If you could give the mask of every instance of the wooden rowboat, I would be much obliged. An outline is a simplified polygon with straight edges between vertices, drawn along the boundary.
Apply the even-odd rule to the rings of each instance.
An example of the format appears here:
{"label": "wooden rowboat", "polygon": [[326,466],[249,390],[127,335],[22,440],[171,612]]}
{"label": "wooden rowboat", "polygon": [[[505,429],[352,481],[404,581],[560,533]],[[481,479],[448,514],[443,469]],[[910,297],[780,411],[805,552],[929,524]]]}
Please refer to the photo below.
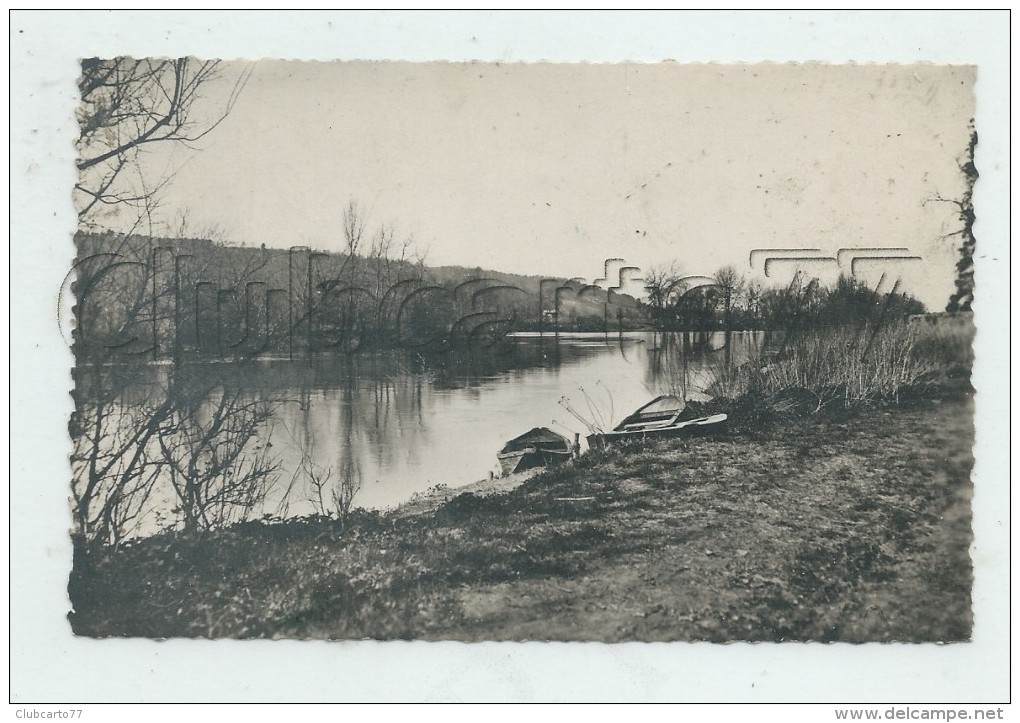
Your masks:
{"label": "wooden rowboat", "polygon": [[571,444],[566,438],[545,427],[537,427],[516,438],[508,441],[497,455],[504,476],[529,469],[554,464],[568,460],[572,457],[573,451]]}
{"label": "wooden rowboat", "polygon": [[676,396],[662,395],[641,407],[625,419],[611,431],[589,435],[587,439],[590,449],[602,449],[608,444],[638,439],[683,437],[717,433],[724,430],[727,419],[727,414],[717,414],[682,420],[680,418],[687,404]]}

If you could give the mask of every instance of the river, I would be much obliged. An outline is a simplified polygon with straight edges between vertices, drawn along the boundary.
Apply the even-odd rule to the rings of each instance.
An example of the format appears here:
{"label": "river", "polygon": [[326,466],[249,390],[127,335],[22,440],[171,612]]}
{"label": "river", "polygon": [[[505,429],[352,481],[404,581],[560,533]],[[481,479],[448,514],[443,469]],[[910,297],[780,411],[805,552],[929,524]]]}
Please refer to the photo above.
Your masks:
{"label": "river", "polygon": [[[629,413],[659,393],[677,393],[675,355],[668,352],[676,337],[637,332],[608,337],[599,334],[517,335],[509,340],[511,347],[476,352],[474,358],[451,358],[431,369],[412,371],[361,357],[339,365],[327,358],[313,360],[319,369],[306,384],[287,388],[287,398],[274,422],[270,437],[286,471],[299,468],[302,455],[309,455],[319,468],[355,476],[361,484],[354,506],[385,509],[439,484],[455,487],[499,474],[496,454],[506,441],[536,427],[546,426],[572,440],[579,433],[583,450],[592,426],[608,430]],[[688,356],[688,399],[701,395],[708,383],[708,367],[722,354],[723,334],[701,336],[697,352]],[[745,357],[754,336],[735,333],[729,344],[738,356]],[[290,514],[301,511],[301,490],[294,488],[288,496]]]}
{"label": "river", "polygon": [[[125,390],[103,446],[132,435],[164,393],[171,373],[179,396],[192,397],[200,426],[192,430],[198,440],[211,420],[204,390],[230,387],[244,399],[271,402],[276,411],[250,444],[278,466],[265,493],[222,511],[224,520],[304,516],[332,508],[331,492],[343,480],[358,488],[351,507],[388,509],[438,485],[454,488],[500,474],[496,455],[507,441],[535,427],[547,427],[572,441],[578,434],[582,452],[586,449],[585,437],[594,430],[610,430],[628,414],[658,394],[672,394],[689,399],[704,399],[719,367],[740,364],[763,339],[757,332],[690,334],[632,332],[606,336],[598,333],[516,334],[488,346],[422,352],[410,350],[315,355],[306,359],[260,359],[239,363],[188,362],[178,367],[155,364],[132,365],[101,371]],[[142,498],[147,511],[136,518],[131,534],[150,534],[176,519],[181,502],[167,476],[172,470],[150,443],[153,486]],[[88,374],[80,373],[76,394],[89,399]],[[309,481],[315,476],[324,481],[321,496]],[[246,451],[238,461],[242,468],[252,459]],[[212,463],[206,455],[199,466]]]}

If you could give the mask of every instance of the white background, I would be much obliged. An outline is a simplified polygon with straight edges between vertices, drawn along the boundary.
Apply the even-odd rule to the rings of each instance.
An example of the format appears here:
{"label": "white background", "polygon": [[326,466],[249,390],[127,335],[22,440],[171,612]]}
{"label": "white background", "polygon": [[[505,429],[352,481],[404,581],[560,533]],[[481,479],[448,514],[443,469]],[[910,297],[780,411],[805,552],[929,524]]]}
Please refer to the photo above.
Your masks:
{"label": "white background", "polygon": [[[11,701],[42,703],[100,701],[556,701],[560,700],[937,702],[1000,701],[1008,698],[1009,611],[1008,348],[1008,68],[1009,16],[1001,12],[840,12],[552,13],[444,12],[273,13],[179,12],[14,12],[11,18],[11,499]],[[70,564],[67,441],[71,356],[59,333],[55,303],[72,257],[75,108],[78,58],[121,54],[243,58],[564,61],[788,61],[965,63],[978,65],[977,226],[977,435],[974,509],[975,531],[974,643],[957,645],[683,644],[498,644],[253,641],[76,640],[67,623],[66,577]]]}

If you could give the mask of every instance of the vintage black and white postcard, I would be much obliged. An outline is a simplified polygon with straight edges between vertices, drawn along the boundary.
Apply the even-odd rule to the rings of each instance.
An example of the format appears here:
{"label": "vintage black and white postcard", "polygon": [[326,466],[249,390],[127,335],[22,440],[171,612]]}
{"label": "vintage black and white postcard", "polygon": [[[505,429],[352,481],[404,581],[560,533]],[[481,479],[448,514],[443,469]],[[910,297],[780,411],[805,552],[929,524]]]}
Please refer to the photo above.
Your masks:
{"label": "vintage black and white postcard", "polygon": [[35,481],[65,487],[67,507],[66,620],[71,635],[102,646],[127,638],[517,642],[948,643],[966,647],[975,639],[975,311],[983,292],[974,259],[991,242],[979,233],[982,126],[975,98],[982,69],[972,62],[546,62],[287,59],[257,54],[107,51],[77,59],[73,182],[64,189],[76,215],[59,311],[69,342],[67,442],[49,451],[67,459],[63,479]]}

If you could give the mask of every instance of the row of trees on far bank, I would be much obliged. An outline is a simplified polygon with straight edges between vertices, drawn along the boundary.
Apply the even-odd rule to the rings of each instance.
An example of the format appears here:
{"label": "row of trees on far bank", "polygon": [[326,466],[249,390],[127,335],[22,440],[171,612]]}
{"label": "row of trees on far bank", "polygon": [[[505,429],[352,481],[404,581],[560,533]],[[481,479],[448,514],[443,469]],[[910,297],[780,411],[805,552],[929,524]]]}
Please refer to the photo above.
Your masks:
{"label": "row of trees on far bank", "polygon": [[686,276],[677,264],[652,268],[645,276],[647,296],[643,302],[650,321],[657,330],[769,330],[788,329],[795,326],[843,326],[882,316],[886,318],[899,318],[926,312],[925,305],[910,295],[895,290],[883,294],[855,277],[841,275],[832,286],[798,272],[789,284],[778,286],[765,286],[760,280],[743,276],[732,266],[723,266],[712,276]]}

